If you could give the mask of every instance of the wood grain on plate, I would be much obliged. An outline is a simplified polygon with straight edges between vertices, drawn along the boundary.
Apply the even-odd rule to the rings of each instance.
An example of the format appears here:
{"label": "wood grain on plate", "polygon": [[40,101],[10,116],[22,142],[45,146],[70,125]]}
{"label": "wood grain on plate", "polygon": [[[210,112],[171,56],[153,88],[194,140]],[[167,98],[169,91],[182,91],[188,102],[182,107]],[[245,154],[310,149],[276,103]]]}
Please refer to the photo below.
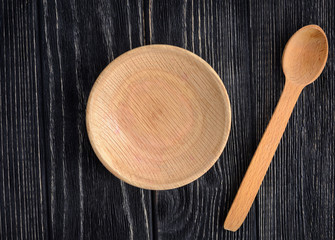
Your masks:
{"label": "wood grain on plate", "polygon": [[86,118],[87,129],[93,149],[103,164],[116,176],[132,185],[147,189],[161,190],[175,188],[185,185],[198,178],[210,169],[221,154],[229,136],[231,121],[230,103],[226,90],[219,77],[209,64],[195,54],[178,47],[167,45],[151,45],[134,49],[120,56],[107,66],[99,76],[91,91],[87,105]]}

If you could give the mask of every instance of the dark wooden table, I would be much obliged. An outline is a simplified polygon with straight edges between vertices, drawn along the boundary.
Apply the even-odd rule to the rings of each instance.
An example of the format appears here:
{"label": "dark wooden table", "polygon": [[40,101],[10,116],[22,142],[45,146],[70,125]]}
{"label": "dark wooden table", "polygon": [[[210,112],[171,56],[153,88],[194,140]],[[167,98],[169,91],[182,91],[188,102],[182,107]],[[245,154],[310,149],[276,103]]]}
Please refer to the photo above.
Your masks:
{"label": "dark wooden table", "polygon": [[[335,4],[334,0],[270,1],[212,1],[188,0],[182,1],[80,0],[0,0],[0,239],[234,239],[335,239],[335,163],[335,83],[334,70]],[[228,143],[221,157],[212,169],[198,180],[184,187],[168,191],[149,191],[133,187],[119,180],[107,171],[95,156],[88,139],[85,126],[85,107],[90,90],[98,75],[109,62],[130,49],[143,45],[164,43],[183,47],[201,56],[218,72],[230,96],[232,111],[232,128]],[[329,60],[319,80],[304,90],[298,102],[260,191],[244,224],[236,233],[225,231],[222,226],[228,210],[253,154],[283,89],[284,77],[281,68],[281,54],[288,39],[298,28],[311,23],[320,25],[326,32],[329,42]]]}

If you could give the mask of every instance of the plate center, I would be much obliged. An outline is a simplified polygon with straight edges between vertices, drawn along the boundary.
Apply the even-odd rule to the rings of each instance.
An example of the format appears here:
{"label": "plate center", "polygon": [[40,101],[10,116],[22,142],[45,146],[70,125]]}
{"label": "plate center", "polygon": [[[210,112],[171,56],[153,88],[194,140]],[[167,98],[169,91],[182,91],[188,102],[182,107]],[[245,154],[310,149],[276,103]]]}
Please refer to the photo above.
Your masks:
{"label": "plate center", "polygon": [[162,71],[154,70],[134,74],[131,78],[122,88],[124,97],[120,101],[117,108],[117,122],[120,129],[131,142],[144,150],[154,151],[161,154],[166,151],[172,146],[177,145],[183,145],[187,137],[194,126],[196,119],[194,104],[196,100],[190,85],[179,77]]}

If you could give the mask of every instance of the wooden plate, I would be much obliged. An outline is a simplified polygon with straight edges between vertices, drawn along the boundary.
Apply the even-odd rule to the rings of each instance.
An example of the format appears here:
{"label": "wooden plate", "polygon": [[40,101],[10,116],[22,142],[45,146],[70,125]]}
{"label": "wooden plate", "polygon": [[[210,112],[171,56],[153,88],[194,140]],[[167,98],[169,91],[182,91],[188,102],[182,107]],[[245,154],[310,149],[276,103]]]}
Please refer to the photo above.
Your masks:
{"label": "wooden plate", "polygon": [[96,154],[105,167],[116,176],[130,184],[142,188],[159,190],[175,188],[189,183],[200,177],[213,166],[223,150],[229,135],[231,122],[230,102],[225,88],[219,76],[205,61],[196,55],[184,49],[167,45],[150,45],[131,50],[117,58],[104,69],[93,86],[87,105],[86,119],[87,129],[90,141]]}

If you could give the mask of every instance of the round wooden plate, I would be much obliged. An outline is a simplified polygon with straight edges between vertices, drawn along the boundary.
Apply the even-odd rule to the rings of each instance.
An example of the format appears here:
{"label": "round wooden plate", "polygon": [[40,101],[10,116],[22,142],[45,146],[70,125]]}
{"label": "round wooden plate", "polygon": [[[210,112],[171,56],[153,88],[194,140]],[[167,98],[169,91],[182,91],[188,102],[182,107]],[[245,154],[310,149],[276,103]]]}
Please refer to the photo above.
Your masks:
{"label": "round wooden plate", "polygon": [[196,55],[184,49],[167,45],[150,45],[131,50],[117,58],[105,68],[96,81],[91,91],[87,106],[86,119],[87,129],[90,141],[96,154],[105,167],[117,177],[132,185],[147,189],[161,190],[179,187],[189,183],[200,177],[213,166],[223,150],[229,135],[231,123],[231,113],[229,99],[225,88],[220,78],[210,65]]}

